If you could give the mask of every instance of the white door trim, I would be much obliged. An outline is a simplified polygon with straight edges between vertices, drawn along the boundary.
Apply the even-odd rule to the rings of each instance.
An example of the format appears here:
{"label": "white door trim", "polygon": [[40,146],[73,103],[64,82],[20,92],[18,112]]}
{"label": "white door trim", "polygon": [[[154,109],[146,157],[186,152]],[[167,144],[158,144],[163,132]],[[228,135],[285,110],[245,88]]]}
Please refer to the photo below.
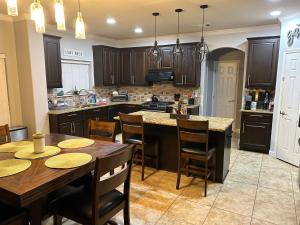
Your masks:
{"label": "white door trim", "polygon": [[5,59],[6,58],[5,54],[0,54],[0,58]]}

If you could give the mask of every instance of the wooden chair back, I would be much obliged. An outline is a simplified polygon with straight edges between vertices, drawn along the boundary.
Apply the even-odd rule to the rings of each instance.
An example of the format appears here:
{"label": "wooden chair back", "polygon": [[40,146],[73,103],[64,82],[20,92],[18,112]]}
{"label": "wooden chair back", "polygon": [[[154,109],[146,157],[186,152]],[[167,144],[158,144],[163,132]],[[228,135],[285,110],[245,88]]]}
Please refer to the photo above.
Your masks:
{"label": "wooden chair back", "polygon": [[0,144],[2,144],[6,143],[11,142],[11,139],[9,130],[9,126],[6,124],[7,125],[0,126]]}
{"label": "wooden chair back", "polygon": [[115,142],[116,136],[116,123],[114,122],[103,121],[89,120],[88,125],[88,137],[92,139],[100,140],[104,141]]}
{"label": "wooden chair back", "polygon": [[177,119],[178,142],[178,144],[181,149],[182,143],[188,143],[205,144],[206,148],[206,151],[208,151],[208,147],[209,129],[209,122],[207,121],[199,121],[187,120]]}
{"label": "wooden chair back", "polygon": [[[99,223],[98,222],[99,216],[99,212],[98,207],[101,203],[99,199],[102,196],[117,188],[122,184],[124,184],[124,192],[123,190],[124,197],[124,201],[129,201],[129,195],[131,174],[132,162],[134,151],[134,145],[129,145],[119,152],[108,156],[103,158],[97,158],[96,162],[94,179],[93,184],[93,218],[95,218],[95,224]],[[104,175],[109,173],[110,171],[114,170],[119,167],[121,167],[121,170],[115,172],[108,177],[103,178]]]}
{"label": "wooden chair back", "polygon": [[141,139],[144,144],[144,128],[143,119],[142,115],[131,115],[120,113],[119,114],[121,127],[122,133],[123,143],[126,143],[126,139],[133,136],[140,136]]}

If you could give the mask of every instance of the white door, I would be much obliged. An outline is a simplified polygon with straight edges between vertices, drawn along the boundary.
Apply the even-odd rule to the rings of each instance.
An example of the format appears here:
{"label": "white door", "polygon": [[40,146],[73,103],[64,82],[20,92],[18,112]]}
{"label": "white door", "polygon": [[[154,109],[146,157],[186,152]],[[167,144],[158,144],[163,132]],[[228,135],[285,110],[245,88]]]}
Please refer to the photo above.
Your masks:
{"label": "white door", "polygon": [[280,109],[279,128],[277,142],[278,149],[277,150],[277,157],[280,159],[290,163],[294,165],[299,166],[300,155],[300,151],[298,141],[300,137],[299,119],[300,111],[300,51],[298,52],[288,52],[285,54],[285,58],[281,91],[281,100]]}
{"label": "white door", "polygon": [[216,116],[230,118],[235,118],[236,111],[237,85],[237,80],[239,65],[239,61],[215,61],[215,66],[213,94],[213,115]]}
{"label": "white door", "polygon": [[6,72],[5,59],[1,57],[1,54],[0,56],[0,110],[1,114],[0,119],[0,125],[9,124],[10,124],[10,113],[8,96],[7,83]]}

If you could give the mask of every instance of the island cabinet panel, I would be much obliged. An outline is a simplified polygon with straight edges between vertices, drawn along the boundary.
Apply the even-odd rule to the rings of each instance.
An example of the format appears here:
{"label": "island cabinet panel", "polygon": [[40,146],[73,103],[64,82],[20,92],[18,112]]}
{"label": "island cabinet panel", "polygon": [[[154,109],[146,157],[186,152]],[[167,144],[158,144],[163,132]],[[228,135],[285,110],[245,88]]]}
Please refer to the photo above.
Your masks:
{"label": "island cabinet panel", "polygon": [[248,47],[247,70],[247,76],[246,87],[251,88],[271,88],[275,90],[278,59],[279,47],[279,43],[280,37],[266,37],[262,38],[248,38]]}
{"label": "island cabinet panel", "polygon": [[250,113],[243,112],[242,115],[241,127],[240,138],[240,149],[248,150],[253,151],[265,153],[268,153],[270,148],[271,133],[272,125],[272,114]]}
{"label": "island cabinet panel", "polygon": [[62,74],[61,63],[60,42],[60,37],[53,36],[49,35],[44,35],[43,38],[44,46],[45,60],[47,87],[50,88],[62,88]]}

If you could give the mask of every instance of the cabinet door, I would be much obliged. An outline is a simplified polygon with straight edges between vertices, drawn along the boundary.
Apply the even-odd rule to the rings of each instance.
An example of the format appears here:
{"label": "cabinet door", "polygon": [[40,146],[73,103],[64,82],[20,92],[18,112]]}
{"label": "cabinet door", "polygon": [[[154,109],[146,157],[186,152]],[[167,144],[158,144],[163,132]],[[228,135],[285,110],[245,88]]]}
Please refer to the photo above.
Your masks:
{"label": "cabinet door", "polygon": [[278,60],[279,42],[279,38],[265,38],[261,39],[250,39],[248,43],[249,45],[248,53],[247,70],[247,75],[246,86],[250,88],[258,88],[262,87],[267,88],[275,88],[276,82],[277,64]]}
{"label": "cabinet door", "polygon": [[181,55],[174,55],[174,84],[177,86],[182,86],[184,85],[183,68],[183,57],[185,56]]}
{"label": "cabinet door", "polygon": [[132,77],[131,64],[131,50],[129,49],[125,49],[121,50],[121,70],[120,79],[120,83],[124,85],[131,85],[133,81]]}
{"label": "cabinet door", "polygon": [[253,150],[268,153],[270,145],[271,128],[271,124],[269,123],[260,123],[254,122],[242,121],[241,128],[240,142],[240,146],[242,149],[244,148],[248,150]]}
{"label": "cabinet door", "polygon": [[84,131],[83,124],[81,120],[76,120],[78,121],[73,121],[73,134],[74,136],[83,137]]}
{"label": "cabinet door", "polygon": [[132,64],[133,80],[133,84],[136,85],[147,85],[147,81],[146,83],[145,78],[147,71],[147,54],[144,48],[137,48],[132,51]]}
{"label": "cabinet door", "polygon": [[148,49],[145,49],[147,57],[147,66],[148,70],[156,70],[160,69],[161,65],[161,61],[157,61],[156,58],[151,55],[149,55],[150,48],[146,48]]}
{"label": "cabinet door", "polygon": [[52,36],[48,35],[44,35],[43,38],[44,43],[45,63],[46,71],[47,87],[50,88],[62,88],[62,75],[61,64],[60,43],[60,37]]}
{"label": "cabinet door", "polygon": [[106,85],[112,85],[113,83],[112,65],[112,52],[111,48],[103,48],[103,84]]}
{"label": "cabinet door", "polygon": [[173,48],[172,46],[168,46],[166,47],[162,47],[161,50],[162,54],[161,63],[161,69],[172,70],[173,68]]}
{"label": "cabinet door", "polygon": [[183,60],[183,73],[182,71],[183,76],[184,86],[197,86],[200,74],[200,67],[201,65],[199,60],[197,56],[193,53],[194,51],[194,47],[193,45],[189,45],[184,47]]}
{"label": "cabinet door", "polygon": [[119,82],[120,68],[120,53],[118,49],[113,49],[111,52],[111,61],[112,79],[111,77],[112,81],[112,84],[115,85],[119,83],[118,80]]}
{"label": "cabinet door", "polygon": [[59,124],[58,129],[59,129],[59,133],[62,134],[69,135],[73,135],[73,126],[72,122],[65,122],[67,123],[63,123]]}

